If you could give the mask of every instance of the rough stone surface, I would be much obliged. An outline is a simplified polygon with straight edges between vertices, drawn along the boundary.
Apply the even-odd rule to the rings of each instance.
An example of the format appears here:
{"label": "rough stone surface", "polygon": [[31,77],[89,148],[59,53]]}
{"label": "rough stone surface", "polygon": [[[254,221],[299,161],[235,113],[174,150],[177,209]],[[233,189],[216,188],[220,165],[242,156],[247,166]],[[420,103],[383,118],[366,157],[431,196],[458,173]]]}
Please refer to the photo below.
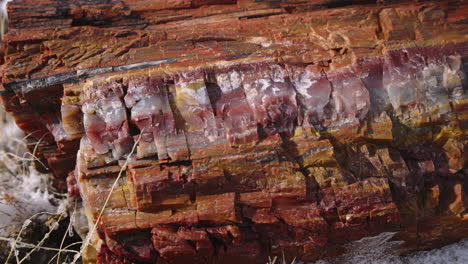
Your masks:
{"label": "rough stone surface", "polygon": [[468,105],[467,92],[468,47],[467,4],[463,1],[316,1],[190,0],[171,1],[101,0],[89,1],[17,0],[9,4],[9,30],[3,42],[0,92],[5,108],[12,113],[20,127],[31,136],[27,139],[39,157],[55,175],[57,188],[68,189],[69,198],[81,201],[85,221],[76,223],[84,235],[86,226],[97,222],[97,232],[83,258],[85,262],[112,263],[265,263],[268,256],[285,254],[287,259],[313,260],[340,253],[344,243],[384,231],[398,231],[397,238],[406,241],[401,249],[409,251],[437,247],[468,236],[468,195],[467,144]]}

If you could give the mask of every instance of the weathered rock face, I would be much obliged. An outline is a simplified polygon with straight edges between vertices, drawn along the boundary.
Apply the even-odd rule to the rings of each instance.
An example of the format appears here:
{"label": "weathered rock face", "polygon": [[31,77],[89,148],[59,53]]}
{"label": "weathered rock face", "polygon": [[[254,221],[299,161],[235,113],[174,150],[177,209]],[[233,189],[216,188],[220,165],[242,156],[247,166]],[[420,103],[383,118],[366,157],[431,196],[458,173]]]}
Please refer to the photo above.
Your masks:
{"label": "weathered rock face", "polygon": [[399,231],[398,239],[406,240],[405,250],[424,249],[442,245],[468,236],[468,188],[466,143],[468,114],[467,88],[468,50],[467,4],[463,1],[405,2],[348,1],[344,4],[327,1],[131,1],[38,1],[18,0],[9,4],[10,28],[3,45],[2,97],[6,109],[13,113],[19,126],[32,136],[28,139],[57,178],[56,185],[64,190],[66,178],[70,198],[82,201],[85,222],[99,227],[83,260],[104,263],[264,263],[267,256],[284,254],[289,258],[311,260],[339,253],[341,245],[351,240],[385,231]]}

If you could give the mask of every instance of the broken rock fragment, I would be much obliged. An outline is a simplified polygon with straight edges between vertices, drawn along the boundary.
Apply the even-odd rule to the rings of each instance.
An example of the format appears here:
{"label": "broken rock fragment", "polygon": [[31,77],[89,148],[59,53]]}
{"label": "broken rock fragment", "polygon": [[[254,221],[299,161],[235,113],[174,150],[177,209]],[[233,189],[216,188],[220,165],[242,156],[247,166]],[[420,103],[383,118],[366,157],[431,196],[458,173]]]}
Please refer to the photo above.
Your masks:
{"label": "broken rock fragment", "polygon": [[78,201],[83,216],[76,227],[84,237],[88,226],[97,226],[83,257],[84,263],[266,263],[268,256],[284,256],[289,260],[312,261],[340,253],[343,245],[353,240],[383,232],[396,232],[404,252],[441,246],[468,237],[466,149],[468,42],[465,16],[468,6],[464,1],[350,1],[338,6],[328,1],[44,1],[16,0],[9,3],[9,30],[2,43],[2,73],[0,95],[7,111],[11,112],[20,128],[31,135],[28,142],[40,161],[55,175],[55,186],[69,192],[69,198]]}

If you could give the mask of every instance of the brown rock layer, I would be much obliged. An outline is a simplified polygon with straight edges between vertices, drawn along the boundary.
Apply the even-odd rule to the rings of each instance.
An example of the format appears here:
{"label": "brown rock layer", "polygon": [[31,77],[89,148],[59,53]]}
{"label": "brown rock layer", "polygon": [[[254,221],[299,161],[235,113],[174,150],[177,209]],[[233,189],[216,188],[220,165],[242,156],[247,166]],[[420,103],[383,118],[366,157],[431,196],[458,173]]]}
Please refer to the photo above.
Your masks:
{"label": "brown rock layer", "polygon": [[90,226],[97,222],[98,229],[83,260],[104,263],[265,263],[267,256],[284,254],[291,259],[312,260],[339,253],[341,245],[352,240],[386,231],[398,231],[398,238],[406,241],[404,250],[427,249],[468,237],[468,187],[466,146],[468,111],[467,88],[468,47],[467,6],[463,1],[436,1],[432,2],[376,1],[219,1],[89,1],[17,0],[9,4],[10,28],[3,42],[2,86],[1,95],[6,109],[13,113],[18,125],[28,134],[31,147],[54,174],[58,188],[68,188],[69,198],[81,201]]}

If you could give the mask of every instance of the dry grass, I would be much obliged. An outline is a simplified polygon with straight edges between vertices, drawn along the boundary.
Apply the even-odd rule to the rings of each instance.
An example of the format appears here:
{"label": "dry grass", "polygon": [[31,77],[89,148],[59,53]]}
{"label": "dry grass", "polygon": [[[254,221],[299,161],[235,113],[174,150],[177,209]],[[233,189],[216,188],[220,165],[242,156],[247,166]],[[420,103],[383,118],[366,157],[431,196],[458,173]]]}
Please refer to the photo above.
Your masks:
{"label": "dry grass", "polygon": [[[32,152],[28,152],[24,140],[31,135],[24,135],[15,125],[11,117],[6,113],[0,103],[0,261],[7,263],[42,263],[46,261],[51,252],[57,252],[49,261],[56,259],[57,263],[61,263],[61,252],[65,253],[69,257],[71,253],[79,252],[69,248],[77,245],[75,243],[70,244],[68,237],[74,234],[67,216],[67,205],[65,196],[57,194],[50,186],[49,181],[50,176],[38,173],[34,167],[34,162],[38,163],[45,167],[35,155],[37,149],[37,145]],[[6,6],[11,0],[0,0],[0,35],[2,40],[7,30],[8,23],[7,19]],[[68,225],[61,239],[59,248],[55,248],[57,237],[64,226]],[[40,139],[37,144],[41,143]]]}
{"label": "dry grass", "polygon": [[[40,263],[50,263],[54,260],[58,263],[63,263],[63,254],[68,259],[73,252],[75,256],[71,263],[76,263],[88,245],[97,228],[97,224],[110,198],[112,191],[116,187],[119,180],[123,174],[130,158],[136,149],[139,139],[135,143],[110,191],[95,223],[83,242],[75,242],[71,244],[67,240],[69,233],[73,233],[72,221],[68,221],[65,229],[63,220],[68,216],[68,204],[64,196],[56,197],[50,189],[49,176],[38,173],[34,168],[33,162],[38,160],[35,154],[37,148],[33,149],[32,153],[27,151],[19,130],[14,126],[10,117],[0,110],[0,130],[5,137],[0,137],[0,195],[3,195],[5,208],[0,207],[0,214],[15,216],[8,219],[0,215],[0,220],[9,227],[9,232],[0,233],[0,240],[5,244],[0,249],[4,256],[5,263],[27,263],[36,252],[55,251],[55,255],[48,254],[47,258],[43,259]],[[38,225],[42,226],[41,230],[47,230],[38,237],[31,229],[35,229]],[[56,233],[53,242],[51,236],[56,230],[66,230],[60,238]],[[72,207],[72,212],[69,219],[74,219],[76,203]],[[80,251],[68,248],[77,246],[82,244]],[[30,191],[38,195],[29,197]],[[32,181],[26,180],[32,178],[37,179]],[[56,247],[47,246],[53,243]],[[38,201],[35,196],[41,196]],[[28,197],[21,197],[24,193]]]}
{"label": "dry grass", "polygon": [[140,135],[136,141],[135,142],[123,165],[120,170],[118,175],[114,181],[112,186],[109,192],[103,205],[100,209],[99,214],[93,226],[93,227],[88,233],[82,245],[79,253],[75,254],[72,264],[75,264],[79,259],[88,246],[97,228],[97,226],[102,215],[111,197],[114,190],[123,174],[126,169],[127,165],[136,149],[137,146],[141,139],[141,135],[143,134],[144,129],[142,129]]}
{"label": "dry grass", "polygon": [[279,261],[277,256],[272,257],[274,258],[268,257],[268,262],[265,264],[296,264],[296,258],[295,258],[290,262],[286,261],[284,254],[283,253],[281,261],[280,259]]}
{"label": "dry grass", "polygon": [[[35,155],[36,149],[29,153],[23,140],[29,135],[23,135],[13,122],[11,117],[0,108],[0,226],[0,259],[5,263],[46,263],[51,259],[56,259],[57,263],[61,263],[63,254],[69,258],[71,253],[78,253],[74,248],[70,249],[68,235],[69,226],[67,205],[65,196],[57,194],[50,186],[50,175],[38,173],[34,167],[34,161],[38,160]],[[61,234],[66,229],[63,235]]]}

